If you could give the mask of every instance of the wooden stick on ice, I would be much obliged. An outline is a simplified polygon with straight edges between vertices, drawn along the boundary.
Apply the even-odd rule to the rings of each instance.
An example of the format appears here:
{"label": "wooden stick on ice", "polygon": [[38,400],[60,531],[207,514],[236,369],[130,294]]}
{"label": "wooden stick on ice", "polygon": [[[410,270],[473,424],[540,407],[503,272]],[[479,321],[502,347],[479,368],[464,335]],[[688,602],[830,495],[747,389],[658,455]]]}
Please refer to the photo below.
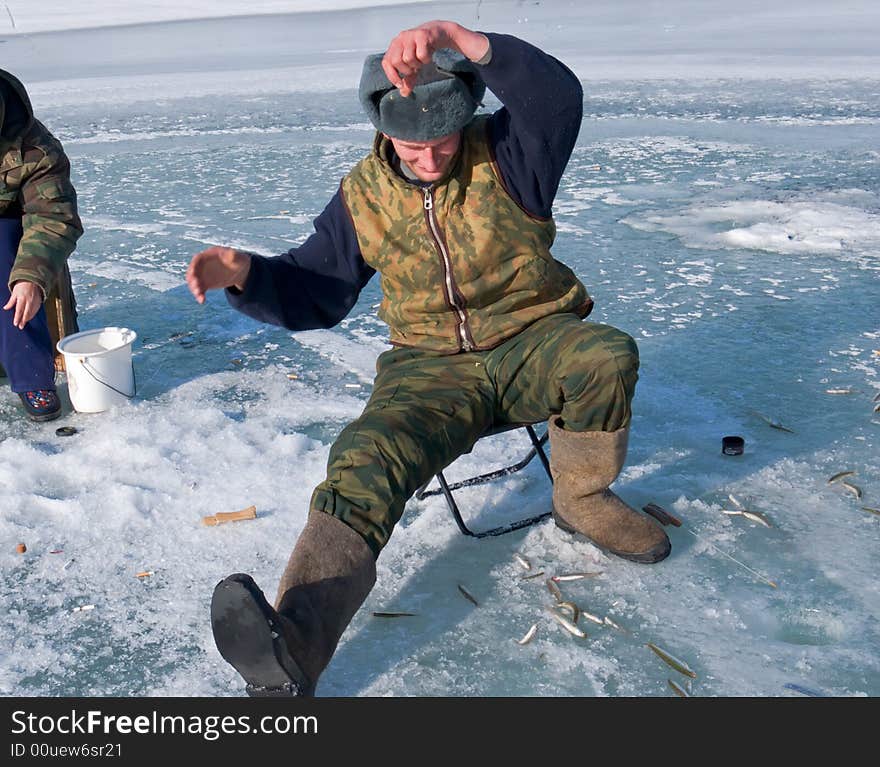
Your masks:
{"label": "wooden stick on ice", "polygon": [[233,512],[221,512],[216,514],[203,517],[202,521],[204,525],[213,526],[223,523],[257,518],[256,507],[257,506],[253,505],[245,509]]}

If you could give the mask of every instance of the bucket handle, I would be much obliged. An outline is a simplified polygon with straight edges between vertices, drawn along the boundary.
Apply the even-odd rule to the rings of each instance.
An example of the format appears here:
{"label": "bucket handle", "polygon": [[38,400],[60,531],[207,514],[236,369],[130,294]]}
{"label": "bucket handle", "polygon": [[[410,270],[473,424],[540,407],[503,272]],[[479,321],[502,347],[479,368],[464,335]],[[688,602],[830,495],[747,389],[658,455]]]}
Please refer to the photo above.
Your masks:
{"label": "bucket handle", "polygon": [[137,392],[137,385],[134,366],[132,364],[132,373],[134,390],[131,394],[121,391],[105,381],[99,376],[89,364],[85,358],[80,358],[79,361],[84,370],[96,381],[101,384],[128,399],[131,399],[135,397]]}

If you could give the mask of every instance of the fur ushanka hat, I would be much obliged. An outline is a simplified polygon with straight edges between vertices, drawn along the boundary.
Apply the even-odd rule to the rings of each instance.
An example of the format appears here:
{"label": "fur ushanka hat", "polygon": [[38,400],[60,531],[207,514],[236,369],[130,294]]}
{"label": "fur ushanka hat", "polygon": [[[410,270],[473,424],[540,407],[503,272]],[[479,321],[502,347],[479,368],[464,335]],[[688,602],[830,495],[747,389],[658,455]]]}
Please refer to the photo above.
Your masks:
{"label": "fur ushanka hat", "polygon": [[471,120],[485,92],[485,85],[476,66],[464,56],[449,48],[434,52],[433,64],[423,65],[417,74],[417,81],[410,95],[404,98],[388,79],[381,65],[384,54],[372,54],[365,59],[359,88],[359,99],[367,115],[378,131],[405,141],[428,141],[457,132]]}

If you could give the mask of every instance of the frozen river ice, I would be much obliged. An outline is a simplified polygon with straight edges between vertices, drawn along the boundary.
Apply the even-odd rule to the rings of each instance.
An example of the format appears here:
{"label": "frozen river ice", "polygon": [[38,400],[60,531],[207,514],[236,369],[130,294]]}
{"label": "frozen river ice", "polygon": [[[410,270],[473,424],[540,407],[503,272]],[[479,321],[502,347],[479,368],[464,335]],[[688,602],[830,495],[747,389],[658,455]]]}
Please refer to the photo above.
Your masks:
{"label": "frozen river ice", "polygon": [[[837,18],[851,45],[810,53],[808,23],[794,13],[784,22],[798,34],[770,61],[733,36],[713,59],[712,34],[701,19],[670,19],[668,34],[693,41],[697,68],[664,59],[662,46],[629,50],[615,16],[590,18],[573,3],[495,3],[353,11],[359,37],[335,14],[192,22],[8,38],[0,47],[4,65],[28,82],[39,118],[61,139],[70,156],[86,232],[71,261],[82,327],[125,326],[136,330],[137,399],[128,406],[42,425],[26,422],[14,394],[0,388],[0,599],[7,618],[0,630],[0,692],[4,695],[241,695],[243,685],[214,649],[208,618],[211,589],[226,574],[244,570],[273,594],[335,434],[362,409],[386,335],[375,315],[379,283],[371,282],[348,318],[334,330],[293,334],[237,315],[219,294],[197,306],[182,282],[190,256],[208,244],[226,244],[274,255],[303,240],[344,173],[364,154],[373,133],[358,107],[354,86],[362,58],[408,23],[461,11],[455,18],[468,25],[518,34],[570,61],[585,84],[585,122],[554,207],[559,233],[553,254],[576,270],[597,303],[591,319],[616,325],[638,339],[642,362],[627,466],[615,488],[634,505],[656,502],[682,518],[669,560],[651,568],[617,561],[547,524],[479,542],[460,536],[441,498],[413,501],[378,565],[378,582],[322,679],[318,694],[337,696],[664,696],[675,674],[644,646],[651,641],[683,659],[697,672],[692,694],[711,696],[804,695],[880,695],[880,593],[873,573],[880,536],[880,505],[880,417],[872,400],[880,391],[880,68],[859,46],[880,17],[856,2]],[[520,474],[456,494],[476,528],[550,510],[549,485],[538,465]],[[544,579],[523,580],[515,551],[548,573],[601,569],[601,577],[562,585],[567,597],[630,631],[587,625],[588,640],[576,641],[547,618]],[[520,459],[529,447],[523,434],[510,433],[479,444],[448,471],[450,481]],[[783,23],[746,6],[752,45],[771,48]],[[255,521],[207,528],[200,517],[256,504]],[[772,528],[729,514],[731,494],[772,521]],[[746,438],[742,457],[722,456],[719,443],[726,433]],[[853,469],[861,500],[827,478]],[[606,42],[601,63],[584,45],[579,30]],[[381,609],[417,613],[397,621],[371,617]],[[73,439],[54,436],[60,422],[78,427]],[[534,621],[540,629],[530,645],[516,644]],[[477,608],[460,596],[460,584],[479,600]],[[648,18],[636,39],[650,42]]]}

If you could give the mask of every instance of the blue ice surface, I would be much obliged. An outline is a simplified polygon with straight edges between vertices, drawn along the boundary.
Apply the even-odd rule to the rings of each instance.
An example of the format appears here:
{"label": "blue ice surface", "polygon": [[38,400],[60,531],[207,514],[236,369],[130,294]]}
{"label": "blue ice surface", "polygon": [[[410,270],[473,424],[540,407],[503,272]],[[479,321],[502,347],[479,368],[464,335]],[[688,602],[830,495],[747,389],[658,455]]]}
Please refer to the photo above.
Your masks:
{"label": "blue ice surface", "polygon": [[[880,694],[877,618],[880,598],[873,571],[880,519],[865,509],[880,506],[878,420],[872,400],[880,388],[880,316],[877,311],[880,240],[880,83],[873,81],[676,80],[587,82],[584,127],[557,197],[555,256],[576,270],[597,303],[591,320],[622,327],[639,342],[641,361],[628,463],[615,488],[636,507],[653,500],[684,519],[682,528],[668,528],[674,554],[650,569],[616,560],[546,524],[500,538],[474,542],[459,535],[440,498],[412,503],[379,563],[379,582],[347,633],[318,690],[323,695],[664,696],[675,673],[644,646],[653,641],[697,671],[691,695],[774,696],[820,690],[833,697]],[[10,616],[0,631],[0,693],[23,695],[241,695],[241,682],[214,650],[207,619],[211,588],[231,571],[251,572],[270,596],[304,519],[312,486],[322,479],[328,445],[368,398],[372,360],[384,348],[385,330],[374,314],[381,294],[374,280],[344,323],[328,333],[295,334],[236,315],[218,294],[199,307],[182,284],[190,256],[209,244],[229,244],[272,255],[302,241],[346,170],[364,154],[372,138],[351,91],[206,95],[45,107],[40,113],[69,151],[86,231],[71,261],[82,327],[128,326],[140,334],[133,361],[141,388],[135,403],[98,416],[67,415],[81,431],[62,445],[50,425],[27,424],[8,390],[0,399],[0,485],[3,503],[0,593]],[[536,464],[520,475],[459,493],[459,502],[476,528],[549,509],[549,486]],[[626,628],[625,632],[585,623],[589,639],[576,641],[547,618],[544,579],[525,580],[514,551],[548,574],[601,569],[601,577],[561,585],[566,597]],[[511,432],[477,448],[448,470],[450,481],[521,458],[529,443]],[[254,504],[259,508],[254,521],[206,529],[199,517]],[[771,519],[772,529],[726,514],[731,496]],[[826,479],[842,469],[855,469],[861,500]],[[722,456],[719,442],[728,433],[746,438],[742,457]],[[412,611],[418,616],[399,621],[372,619],[371,610]],[[531,644],[516,644],[534,622],[540,629]],[[478,598],[479,608],[460,597],[459,584]],[[19,540],[29,543],[26,557],[11,552]]]}

